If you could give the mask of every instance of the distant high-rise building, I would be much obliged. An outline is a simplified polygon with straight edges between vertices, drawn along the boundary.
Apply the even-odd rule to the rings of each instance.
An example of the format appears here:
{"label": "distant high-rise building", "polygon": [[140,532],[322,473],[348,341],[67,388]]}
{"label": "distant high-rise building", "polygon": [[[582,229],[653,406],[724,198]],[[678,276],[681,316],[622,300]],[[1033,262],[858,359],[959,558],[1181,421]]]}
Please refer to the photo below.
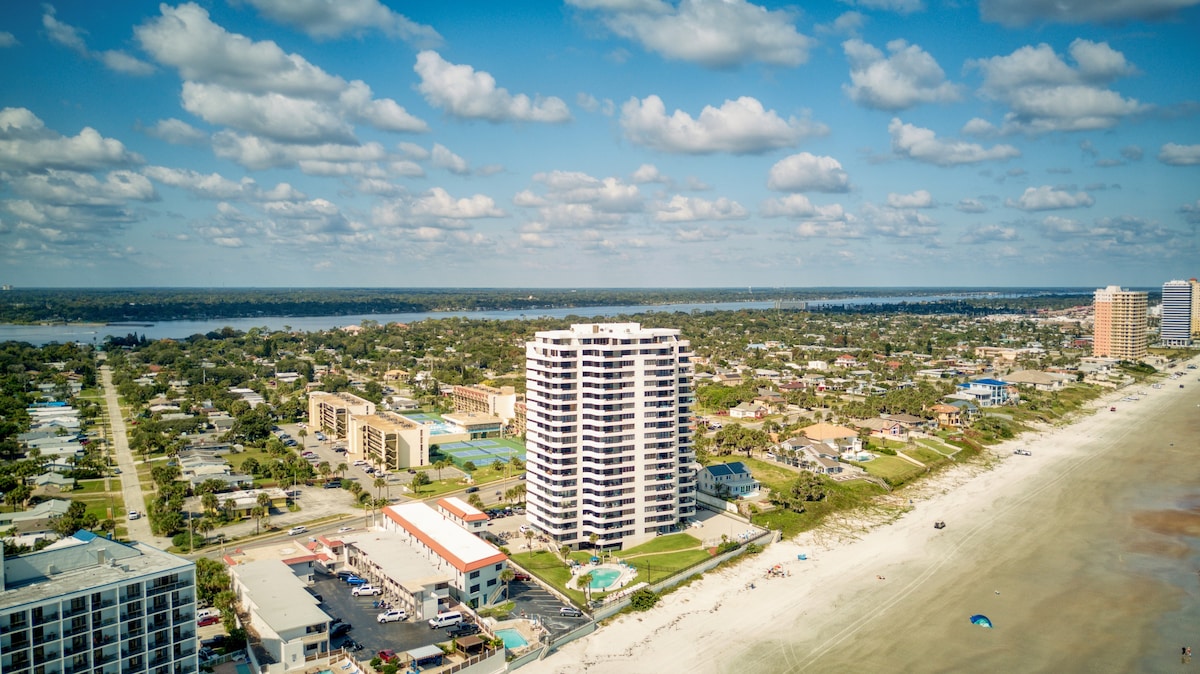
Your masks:
{"label": "distant high-rise building", "polygon": [[696,472],[691,411],[694,398],[692,352],[679,330],[642,328],[638,323],[572,325],[570,329],[538,332],[527,346],[527,521],[561,544],[587,545],[595,535],[598,547],[631,545],[665,531],[695,513]]}
{"label": "distant high-rise building", "polygon": [[1189,281],[1191,288],[1192,297],[1191,314],[1191,331],[1193,338],[1200,338],[1200,281],[1192,277]]}
{"label": "distant high-rise building", "polygon": [[1124,290],[1116,285],[1095,291],[1094,302],[1093,356],[1125,360],[1139,360],[1147,354],[1147,307],[1148,297],[1146,292]]}
{"label": "distant high-rise building", "polygon": [[1164,283],[1162,290],[1162,303],[1160,337],[1160,343],[1166,346],[1191,346],[1192,325],[1193,285],[1187,281],[1173,280]]}
{"label": "distant high-rise building", "polygon": [[122,544],[82,531],[40,551],[4,559],[0,580],[0,670],[7,674],[197,674],[195,563],[138,543]]}

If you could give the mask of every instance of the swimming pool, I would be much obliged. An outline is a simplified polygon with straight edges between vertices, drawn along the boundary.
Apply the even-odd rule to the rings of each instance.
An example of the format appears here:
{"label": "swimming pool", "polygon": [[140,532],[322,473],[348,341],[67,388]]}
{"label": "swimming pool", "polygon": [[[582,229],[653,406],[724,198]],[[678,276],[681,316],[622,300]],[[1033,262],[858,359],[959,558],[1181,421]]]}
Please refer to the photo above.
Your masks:
{"label": "swimming pool", "polygon": [[528,642],[515,627],[514,628],[500,629],[495,631],[496,636],[502,639],[506,648],[510,649],[514,649],[526,646]]}
{"label": "swimming pool", "polygon": [[592,590],[602,590],[613,584],[621,576],[621,571],[616,569],[604,568],[600,568],[590,571],[592,579],[589,585]]}

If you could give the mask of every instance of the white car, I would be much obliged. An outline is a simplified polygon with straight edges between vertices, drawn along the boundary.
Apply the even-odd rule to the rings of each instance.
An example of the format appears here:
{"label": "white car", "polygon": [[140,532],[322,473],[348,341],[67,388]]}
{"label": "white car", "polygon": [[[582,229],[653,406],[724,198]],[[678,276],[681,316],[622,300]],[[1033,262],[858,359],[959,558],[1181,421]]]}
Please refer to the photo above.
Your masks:
{"label": "white car", "polygon": [[519,532],[523,534],[532,530],[532,527],[528,525],[521,525],[519,528]]}
{"label": "white car", "polygon": [[141,516],[139,512],[135,510],[128,511],[127,520],[138,520]]}
{"label": "white car", "polygon": [[352,596],[376,596],[382,594],[382,590],[379,588],[367,585],[362,585],[352,588]]}
{"label": "white car", "polygon": [[337,533],[344,533],[349,532],[354,530],[354,527],[348,526],[343,526],[343,527],[338,528]]}
{"label": "white car", "polygon": [[301,534],[307,532],[307,528],[301,525],[301,526],[292,527],[288,532],[288,536],[293,536]]}
{"label": "white car", "polygon": [[406,620],[408,616],[404,610],[388,610],[377,615],[377,623],[383,623],[394,622]]}

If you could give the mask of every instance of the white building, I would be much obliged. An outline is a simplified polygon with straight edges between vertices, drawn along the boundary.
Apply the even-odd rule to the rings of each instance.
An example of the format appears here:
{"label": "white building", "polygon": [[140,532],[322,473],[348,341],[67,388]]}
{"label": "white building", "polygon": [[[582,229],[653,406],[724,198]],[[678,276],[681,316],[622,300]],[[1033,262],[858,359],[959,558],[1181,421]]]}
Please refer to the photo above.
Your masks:
{"label": "white building", "polygon": [[527,346],[527,516],[529,523],[561,544],[586,545],[595,534],[598,546],[630,546],[666,530],[695,514],[696,469],[692,435],[693,367],[690,343],[681,339],[679,330],[642,328],[638,323],[576,325],[567,330],[538,332]]}
{"label": "white building", "polygon": [[423,555],[438,572],[450,577],[449,595],[457,601],[476,607],[486,603],[489,596],[498,589],[499,575],[507,565],[507,556],[496,547],[464,529],[453,519],[436,511],[422,501],[384,507],[381,528],[384,532],[394,532],[411,547]]}
{"label": "white building", "polygon": [[316,597],[306,591],[307,584],[295,575],[290,567],[281,560],[265,559],[231,567],[233,590],[241,607],[249,617],[248,625],[258,637],[262,648],[250,650],[262,672],[268,674],[305,669],[323,657],[328,657],[329,647],[328,625],[331,618],[320,609]]}
{"label": "white building", "polygon": [[6,674],[195,674],[198,670],[196,639],[194,563],[139,543],[121,544],[83,531],[40,551],[5,559],[0,569],[0,670]]}
{"label": "white building", "polygon": [[1192,342],[1192,284],[1187,281],[1175,280],[1164,283],[1162,290],[1160,343],[1166,346],[1190,346]]}

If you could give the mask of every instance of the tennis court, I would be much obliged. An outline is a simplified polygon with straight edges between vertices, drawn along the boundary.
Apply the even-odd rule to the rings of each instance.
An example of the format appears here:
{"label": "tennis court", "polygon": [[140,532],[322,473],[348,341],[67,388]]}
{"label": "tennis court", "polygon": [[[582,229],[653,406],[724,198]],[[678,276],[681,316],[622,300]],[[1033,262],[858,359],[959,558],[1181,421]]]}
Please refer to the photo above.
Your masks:
{"label": "tennis court", "polygon": [[483,466],[499,462],[506,462],[515,457],[524,459],[524,447],[518,442],[509,440],[479,439],[478,440],[462,441],[439,444],[437,450],[444,456],[449,458],[455,463],[460,466],[468,460],[478,466]]}

